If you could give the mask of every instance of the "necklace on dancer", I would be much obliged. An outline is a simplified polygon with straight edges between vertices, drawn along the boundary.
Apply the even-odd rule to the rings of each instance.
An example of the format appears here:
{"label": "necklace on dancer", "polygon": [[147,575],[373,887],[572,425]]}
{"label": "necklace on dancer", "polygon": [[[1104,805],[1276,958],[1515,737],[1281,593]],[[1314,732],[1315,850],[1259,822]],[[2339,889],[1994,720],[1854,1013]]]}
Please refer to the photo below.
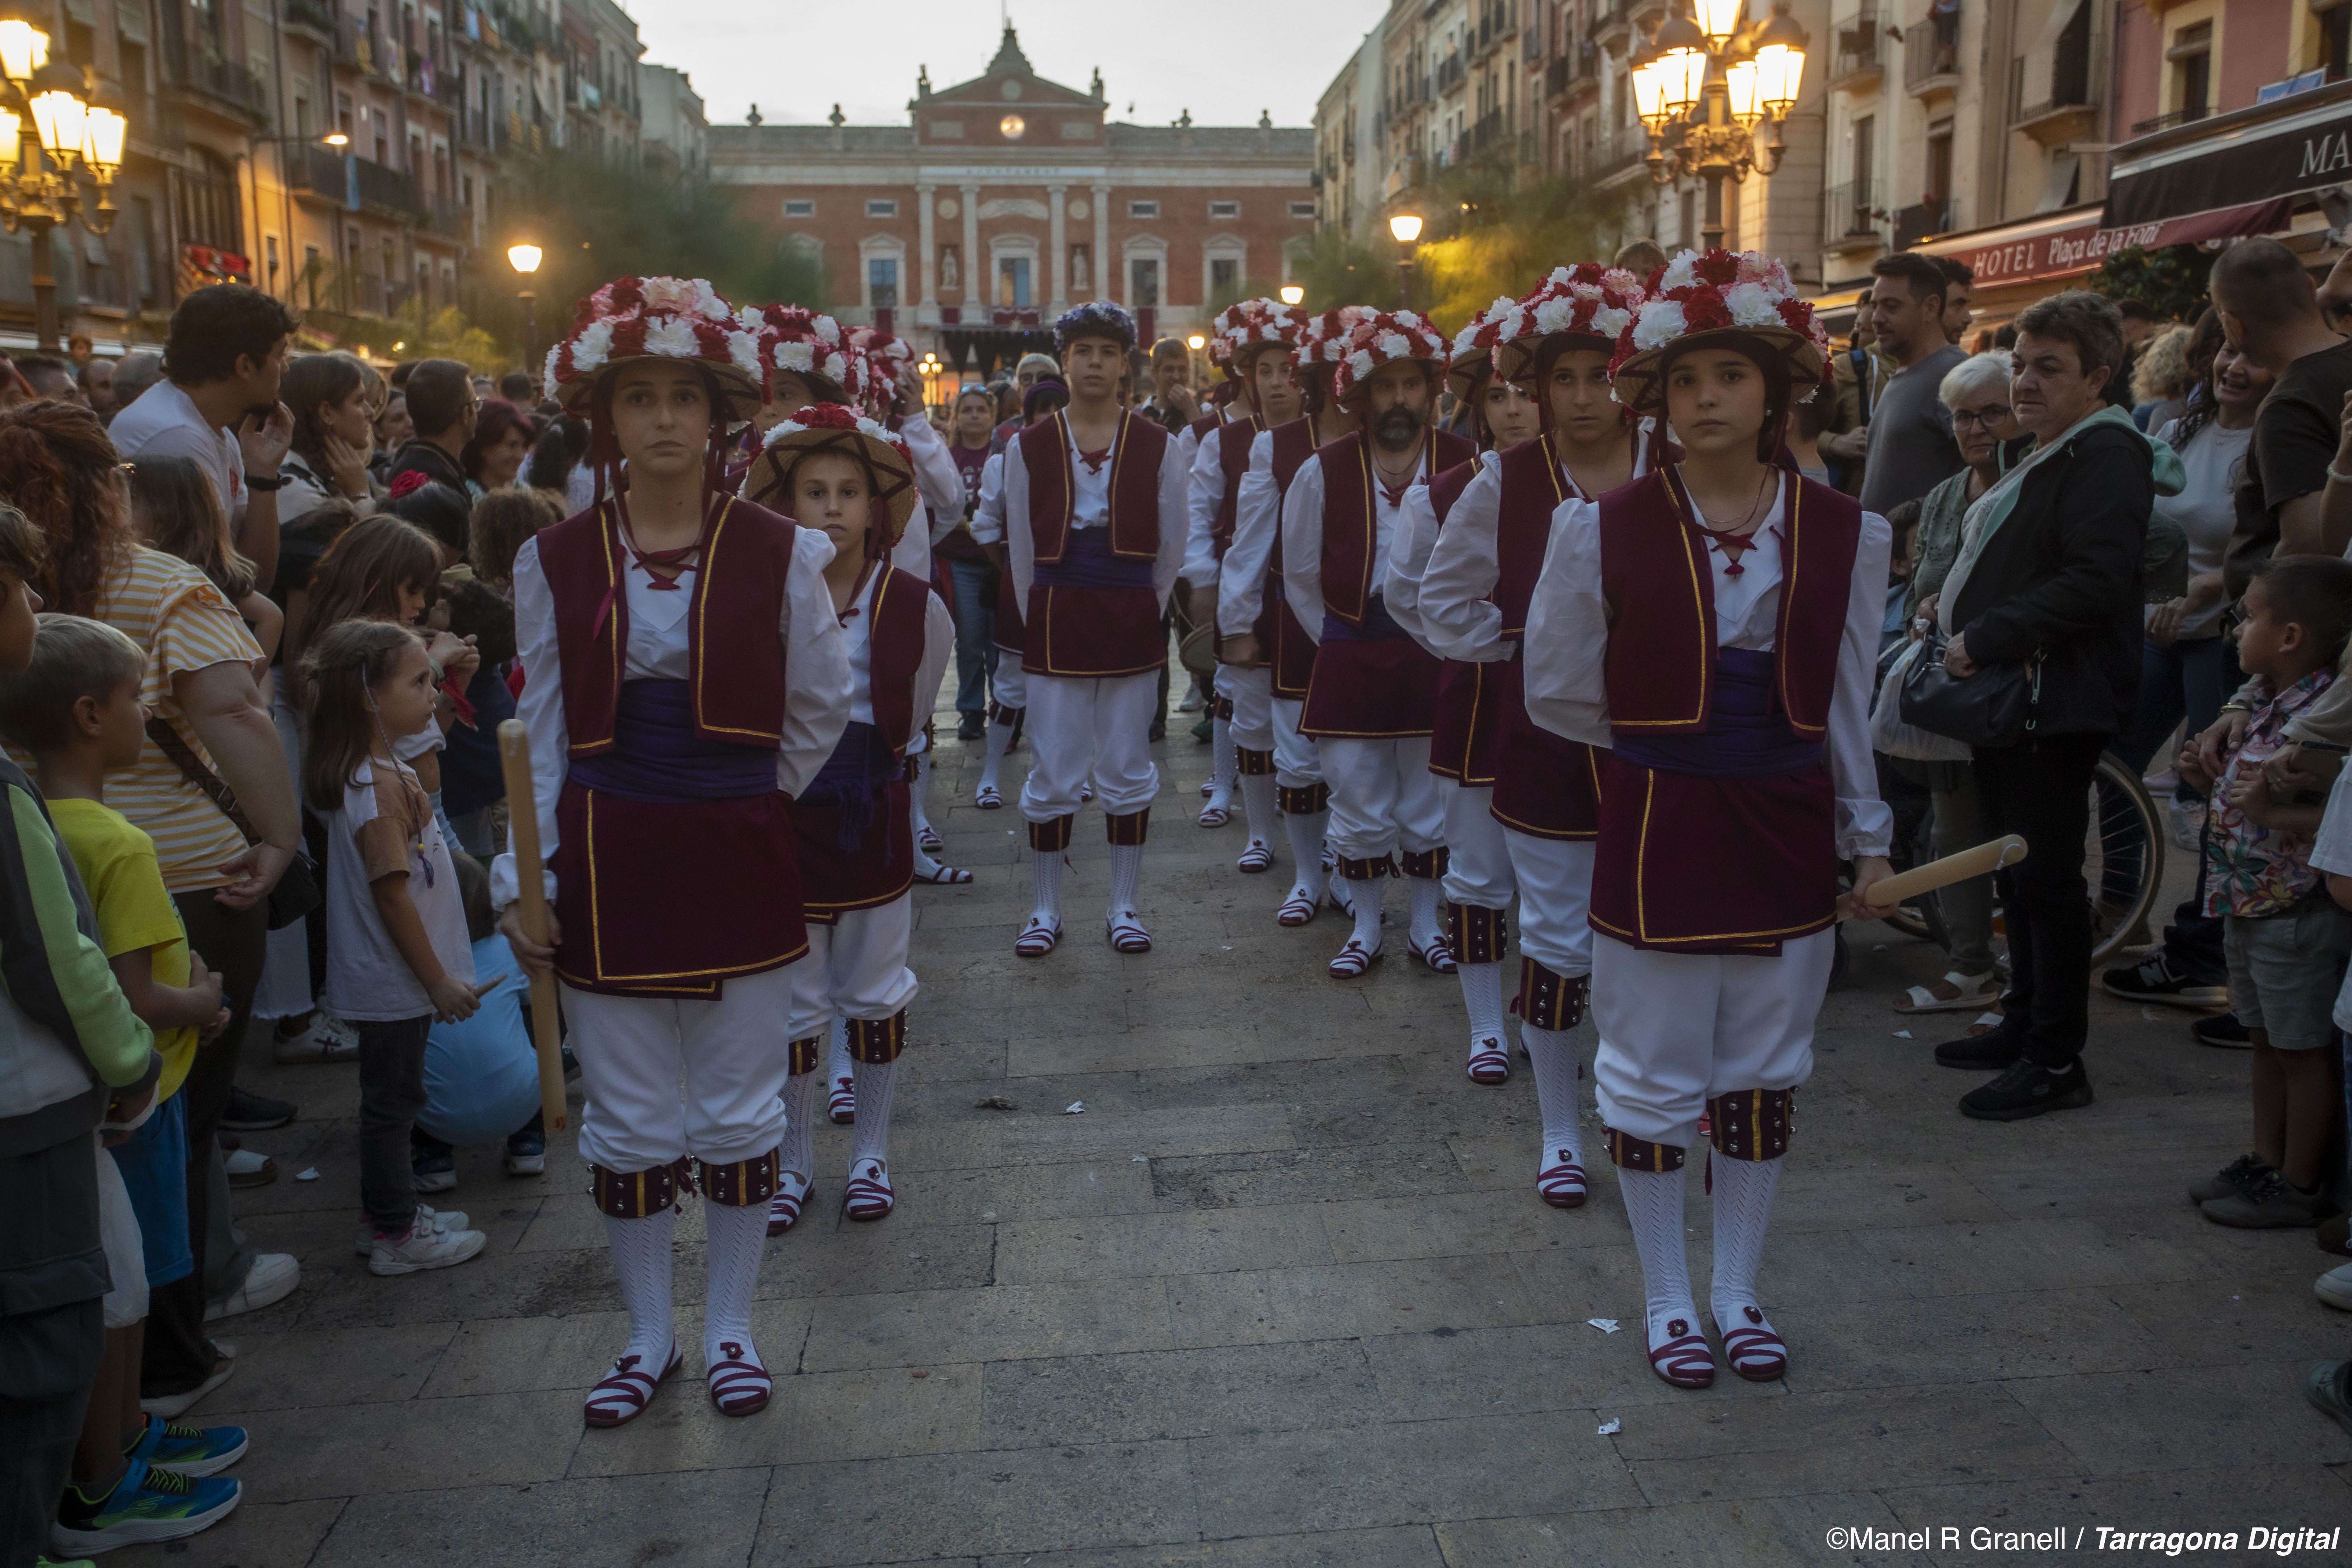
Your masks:
{"label": "necklace on dancer", "polygon": [[[1725,575],[1734,577],[1744,574],[1743,555],[1754,547],[1753,535],[1771,497],[1777,494],[1779,470],[1769,467],[1758,494],[1738,522],[1727,529],[1711,529],[1700,518],[1694,500],[1688,508],[1694,527],[1709,540],[1710,547],[1720,552],[1726,557]],[[1687,481],[1682,485],[1687,497]]]}

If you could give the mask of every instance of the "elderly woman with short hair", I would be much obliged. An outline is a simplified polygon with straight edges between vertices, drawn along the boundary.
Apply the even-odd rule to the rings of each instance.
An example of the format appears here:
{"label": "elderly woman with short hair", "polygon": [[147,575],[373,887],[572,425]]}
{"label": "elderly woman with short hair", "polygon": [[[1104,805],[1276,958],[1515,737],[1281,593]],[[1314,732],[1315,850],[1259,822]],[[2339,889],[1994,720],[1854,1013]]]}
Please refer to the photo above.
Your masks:
{"label": "elderly woman with short hair", "polygon": [[1972,763],[1990,831],[2021,833],[2030,849],[2024,863],[2000,873],[2012,971],[2002,1025],[1980,1037],[1948,1041],[1935,1053],[1944,1066],[2002,1070],[1960,1100],[1964,1115],[2005,1121],[2090,1104],[2093,1093],[2082,1063],[2093,939],[2084,865],[2091,785],[2103,749],[2131,720],[2138,686],[2143,639],[2143,551],[2157,493],[2179,490],[2181,467],[2170,449],[2145,436],[2103,395],[2124,354],[2116,307],[2095,293],[2068,291],[2033,302],[2017,319],[2010,399],[2013,418],[2035,444],[1969,509],[1957,558],[1938,590],[1937,620],[1948,635],[1944,668],[1958,679],[2002,669],[2029,671],[2032,699],[2028,730],[2011,745],[1975,748]]}
{"label": "elderly woman with short hair", "polygon": [[[1969,510],[2000,477],[2003,443],[2020,435],[2010,408],[2009,355],[1983,353],[1965,360],[1946,374],[1937,393],[1951,416],[1953,436],[1967,466],[1935,487],[1921,500],[1911,583],[1912,616],[1933,618],[1938,595],[1960,547],[1963,521]],[[2000,1024],[2000,984],[1992,946],[1992,887],[1988,876],[1948,886],[1937,893],[1949,959],[1948,973],[1931,984],[1912,987],[1894,1005],[1900,1013],[1965,1011],[1978,1015],[1969,1032],[1981,1035]],[[1932,796],[1931,854],[1941,858],[1987,839],[1979,789],[1969,762],[1955,761],[1908,764],[1904,771],[1925,779]]]}

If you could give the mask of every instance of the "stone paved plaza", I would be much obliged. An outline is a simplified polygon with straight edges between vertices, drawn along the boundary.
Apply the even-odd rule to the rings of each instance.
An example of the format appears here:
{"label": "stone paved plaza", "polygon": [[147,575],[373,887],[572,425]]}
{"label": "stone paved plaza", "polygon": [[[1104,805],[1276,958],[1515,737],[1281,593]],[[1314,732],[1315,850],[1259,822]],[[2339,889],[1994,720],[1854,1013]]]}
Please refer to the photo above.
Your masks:
{"label": "stone paved plaza", "polygon": [[[919,889],[918,1000],[892,1135],[898,1211],[874,1226],[837,1219],[847,1130],[819,1130],[819,1205],[768,1252],[756,1328],[778,1392],[762,1415],[720,1418],[699,1382],[700,1214],[688,1204],[676,1274],[688,1369],[631,1427],[584,1432],[580,1399],[625,1336],[607,1259],[568,1136],[554,1142],[544,1180],[507,1180],[491,1148],[463,1152],[456,1206],[491,1237],[482,1258],[446,1272],[381,1280],[353,1256],[355,1072],[257,1068],[250,1085],[302,1102],[297,1124],[249,1141],[278,1159],[280,1181],[238,1200],[257,1243],[299,1255],[304,1284],[282,1305],[221,1326],[241,1367],[194,1415],[250,1426],[249,1501],[224,1526],[170,1550],[185,1568],[435,1563],[550,1568],[929,1563],[1077,1568],[2053,1561],[2073,1553],[1935,1551],[1939,1527],[2053,1530],[2338,1526],[2352,1519],[2352,1441],[2303,1402],[2298,1381],[2313,1359],[2352,1352],[2352,1321],[2317,1303],[2309,1287],[2328,1262],[2304,1232],[2232,1232],[2200,1219],[2181,1192],[2242,1148],[2248,1058],[2190,1044],[2180,1014],[2094,998],[2094,1109],[2009,1127],[1963,1121],[1952,1103],[1975,1080],[1932,1065],[1933,1019],[1901,1039],[1888,997],[1940,972],[1939,953],[1873,925],[1853,927],[1850,976],[1829,998],[1761,1283],[1793,1358],[1783,1383],[1675,1392],[1643,1361],[1640,1275],[1605,1159],[1586,1209],[1554,1212],[1535,1195],[1536,1099],[1524,1063],[1501,1090],[1467,1082],[1458,987],[1396,958],[1352,985],[1323,978],[1339,920],[1286,932],[1272,919],[1287,875],[1236,876],[1243,830],[1193,826],[1206,752],[1180,730],[1168,748],[1144,885],[1154,952],[1118,958],[1098,934],[1107,862],[1097,816],[1080,823],[1064,949],[1040,963],[1010,951],[1030,889],[1018,815],[965,805],[979,751],[946,741],[931,808],[971,887]],[[1832,1550],[1832,1526],[1930,1530],[1927,1552]],[[1709,1214],[1692,1159],[1692,1273],[1705,1301]],[[129,1568],[164,1559],[140,1548],[107,1559]]]}

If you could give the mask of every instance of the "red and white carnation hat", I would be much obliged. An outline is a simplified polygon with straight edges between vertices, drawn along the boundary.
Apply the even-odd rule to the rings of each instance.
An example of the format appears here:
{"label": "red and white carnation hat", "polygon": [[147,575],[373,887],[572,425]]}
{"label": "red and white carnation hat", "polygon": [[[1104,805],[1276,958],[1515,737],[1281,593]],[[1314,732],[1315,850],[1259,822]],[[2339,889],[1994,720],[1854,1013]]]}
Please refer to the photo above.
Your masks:
{"label": "red and white carnation hat", "polygon": [[1537,373],[1538,357],[1547,340],[1574,338],[1591,339],[1593,346],[1611,351],[1633,321],[1647,296],[1641,283],[1630,270],[1589,262],[1555,268],[1542,283],[1517,302],[1523,313],[1517,330],[1503,337],[1496,354],[1501,374],[1518,380]]}
{"label": "red and white carnation hat", "polygon": [[1345,340],[1332,392],[1342,405],[1381,365],[1408,361],[1427,362],[1434,371],[1442,372],[1449,356],[1446,339],[1423,318],[1410,310],[1377,312],[1359,323]]}
{"label": "red and white carnation hat", "polygon": [[762,360],[770,379],[769,394],[774,395],[774,376],[782,371],[802,380],[816,403],[856,403],[866,395],[866,367],[862,357],[850,347],[848,337],[833,317],[796,306],[744,307],[739,313],[739,323],[757,335]]}
{"label": "red and white carnation hat", "polygon": [[1370,306],[1342,306],[1312,316],[1300,330],[1294,347],[1299,367],[1323,366],[1335,368],[1344,353],[1347,341],[1360,324],[1376,318],[1381,313]]}
{"label": "red and white carnation hat", "polygon": [[1615,398],[1641,416],[1664,416],[1663,369],[1670,356],[1712,336],[1778,356],[1796,396],[1820,382],[1825,373],[1828,337],[1809,302],[1800,299],[1781,262],[1757,251],[1730,252],[1715,247],[1703,253],[1685,249],[1654,276],[1653,291],[1618,339],[1611,367]]}
{"label": "red and white carnation hat", "polygon": [[1455,337],[1448,358],[1447,379],[1457,398],[1466,400],[1475,395],[1482,380],[1492,368],[1496,350],[1522,333],[1527,314],[1517,300],[1504,295],[1473,317]]}
{"label": "red and white carnation hat", "polygon": [[855,409],[839,404],[819,403],[803,408],[768,432],[741,484],[740,495],[746,500],[789,516],[792,511],[790,476],[800,460],[816,452],[836,451],[861,461],[874,476],[877,501],[883,509],[884,526],[874,531],[881,538],[869,540],[869,555],[884,556],[903,534],[918,501],[909,448],[898,436]]}
{"label": "red and white carnation hat", "polygon": [[601,379],[621,365],[650,359],[703,365],[719,385],[730,416],[748,419],[764,398],[765,376],[758,339],[737,321],[735,310],[705,279],[631,276],[610,282],[580,302],[571,333],[549,351],[543,380],[569,413],[586,414]]}
{"label": "red and white carnation hat", "polygon": [[1219,314],[1213,324],[1213,354],[1218,355],[1227,376],[1244,380],[1259,353],[1276,348],[1286,355],[1293,353],[1316,319],[1301,307],[1284,304],[1275,300],[1263,298],[1238,302]]}

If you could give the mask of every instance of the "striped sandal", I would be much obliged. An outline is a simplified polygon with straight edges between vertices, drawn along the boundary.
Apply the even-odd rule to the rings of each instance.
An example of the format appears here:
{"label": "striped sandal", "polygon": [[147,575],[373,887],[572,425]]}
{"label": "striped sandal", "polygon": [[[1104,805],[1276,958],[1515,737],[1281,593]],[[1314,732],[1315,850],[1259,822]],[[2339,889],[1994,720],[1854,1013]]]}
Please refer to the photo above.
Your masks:
{"label": "striped sandal", "polygon": [[843,1075],[833,1079],[829,1090],[827,1110],[829,1121],[837,1125],[849,1125],[855,1122],[856,1104],[855,1082],[853,1075]]}
{"label": "striped sandal", "polygon": [[1133,910],[1111,911],[1106,918],[1107,931],[1110,943],[1116,952],[1125,954],[1139,954],[1151,951],[1151,938]]}
{"label": "striped sandal", "polygon": [[984,810],[1001,809],[1003,805],[1003,797],[997,786],[991,784],[982,784],[977,789],[974,801],[976,809]]}
{"label": "striped sandal", "polygon": [[1786,1344],[1754,1302],[1740,1306],[1730,1327],[1725,1327],[1718,1316],[1717,1325],[1724,1342],[1725,1357],[1737,1375],[1750,1382],[1770,1382],[1780,1380],[1787,1371],[1788,1356]]}
{"label": "striped sandal", "polygon": [[1332,978],[1344,980],[1359,978],[1384,956],[1384,950],[1378,945],[1367,951],[1352,935],[1330,962],[1328,971]]}
{"label": "striped sandal", "polygon": [[1017,955],[1028,958],[1041,957],[1054,951],[1063,931],[1059,921],[1048,922],[1033,915],[1016,941],[1015,951]]}
{"label": "striped sandal", "polygon": [[944,848],[944,839],[927,820],[919,825],[917,838],[919,847],[926,852],[932,852]]}
{"label": "striped sandal", "polygon": [[1716,1369],[1712,1350],[1704,1335],[1694,1331],[1695,1309],[1689,1316],[1677,1315],[1649,1330],[1651,1340],[1648,1354],[1654,1372],[1663,1380],[1679,1388],[1696,1389],[1712,1386]]}
{"label": "striped sandal", "polygon": [[1273,847],[1262,839],[1252,838],[1236,861],[1236,869],[1243,874],[1263,873],[1273,866],[1275,858]]}
{"label": "striped sandal", "polygon": [[1508,1058],[1503,1041],[1489,1037],[1474,1041],[1465,1068],[1466,1076],[1474,1082],[1491,1087],[1506,1084],[1509,1077]]}
{"label": "striped sandal", "polygon": [[1204,828],[1220,828],[1229,824],[1233,818],[1230,805],[1212,796],[1210,802],[1202,807],[1197,818],[1198,825]]}
{"label": "striped sandal", "polygon": [[707,1372],[708,1391],[712,1404],[722,1415],[733,1417],[748,1416],[766,1408],[772,1397],[772,1380],[753,1348],[746,1342],[729,1341],[719,1343],[720,1358],[709,1362]]}
{"label": "striped sandal", "polygon": [[797,1173],[787,1171],[780,1173],[778,1190],[770,1201],[767,1233],[771,1237],[783,1235],[796,1224],[813,1194],[813,1182]]}
{"label": "striped sandal", "polygon": [[1539,1194],[1547,1205],[1560,1208],[1581,1207],[1586,1200],[1588,1189],[1586,1173],[1572,1150],[1562,1148],[1554,1152],[1556,1162],[1539,1171],[1538,1182]]}
{"label": "striped sandal", "polygon": [[934,860],[926,868],[919,866],[912,872],[915,880],[935,885],[965,885],[973,881],[973,873],[969,869],[954,868]]}
{"label": "striped sandal", "polygon": [[853,1221],[864,1223],[877,1221],[887,1216],[895,1208],[895,1194],[882,1161],[870,1159],[859,1162],[845,1189],[843,1212]]}
{"label": "striped sandal", "polygon": [[1308,895],[1304,888],[1295,885],[1277,910],[1277,923],[1287,928],[1302,927],[1310,923],[1318,912],[1318,901]]}
{"label": "striped sandal", "polygon": [[1412,956],[1422,962],[1433,973],[1450,974],[1457,972],[1457,964],[1450,945],[1443,936],[1433,939],[1425,948],[1419,942],[1409,938],[1408,945]]}
{"label": "striped sandal", "polygon": [[683,1365],[682,1354],[674,1341],[663,1368],[658,1376],[644,1369],[639,1355],[625,1355],[617,1359],[612,1371],[592,1389],[583,1405],[583,1420],[586,1426],[605,1428],[620,1426],[635,1418],[649,1403],[659,1383],[677,1373]]}

